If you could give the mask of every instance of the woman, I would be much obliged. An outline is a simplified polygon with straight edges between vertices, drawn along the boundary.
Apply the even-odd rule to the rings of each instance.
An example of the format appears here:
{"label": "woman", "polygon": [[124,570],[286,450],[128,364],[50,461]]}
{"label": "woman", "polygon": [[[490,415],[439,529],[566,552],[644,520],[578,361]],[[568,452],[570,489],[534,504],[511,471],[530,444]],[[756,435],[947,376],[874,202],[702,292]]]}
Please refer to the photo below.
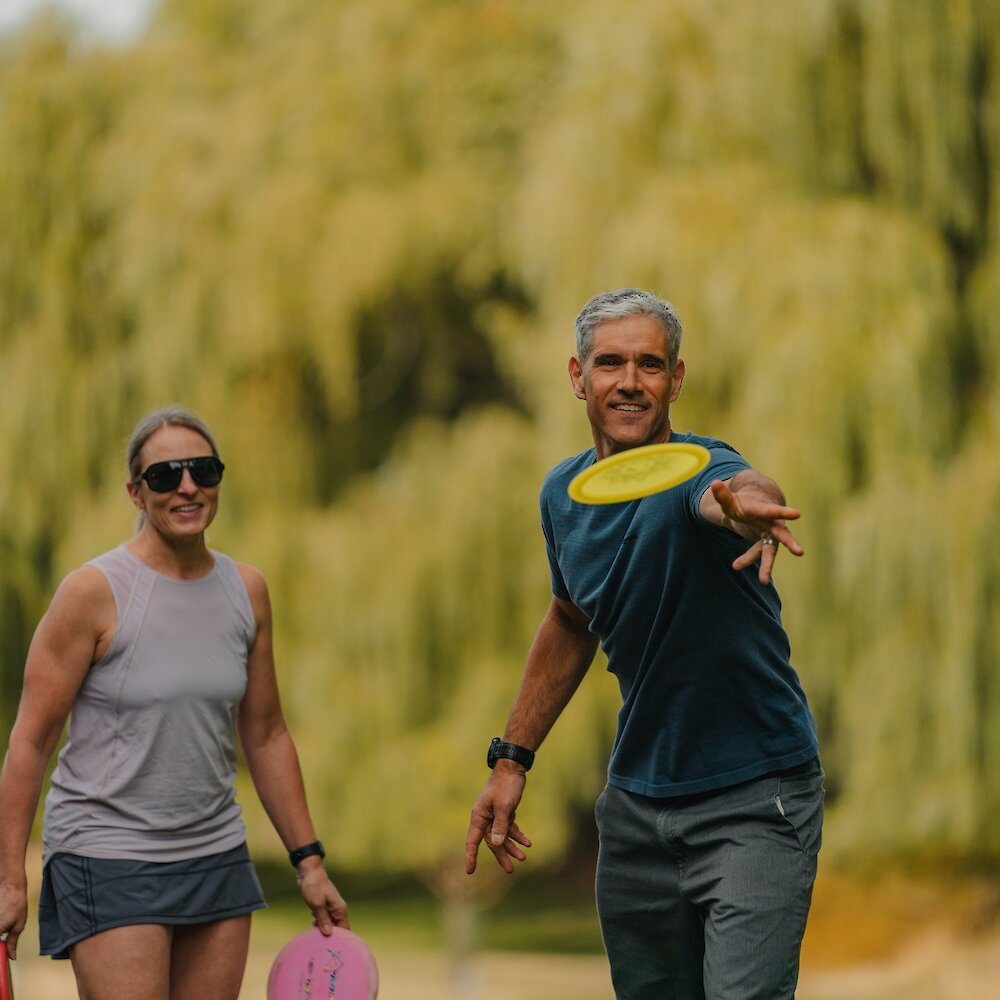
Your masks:
{"label": "woman", "polygon": [[129,495],[140,514],[135,537],[66,576],[35,632],[27,658],[22,697],[0,780],[0,925],[13,955],[27,916],[25,853],[46,767],[70,713],[69,735],[53,775],[43,823],[44,869],[39,908],[41,953],[71,960],[82,1000],[177,1000],[238,998],[248,950],[250,913],[266,905],[245,843],[246,832],[234,794],[237,732],[258,794],[297,869],[299,886],[321,932],[348,925],[346,904],[327,876],[307,805],[297,753],[281,712],[273,662],[271,613],[266,582],[258,571],[207,548],[205,534],[217,511],[223,467],[211,431],[194,415],[177,407],[152,413],[137,426],[128,445]]}

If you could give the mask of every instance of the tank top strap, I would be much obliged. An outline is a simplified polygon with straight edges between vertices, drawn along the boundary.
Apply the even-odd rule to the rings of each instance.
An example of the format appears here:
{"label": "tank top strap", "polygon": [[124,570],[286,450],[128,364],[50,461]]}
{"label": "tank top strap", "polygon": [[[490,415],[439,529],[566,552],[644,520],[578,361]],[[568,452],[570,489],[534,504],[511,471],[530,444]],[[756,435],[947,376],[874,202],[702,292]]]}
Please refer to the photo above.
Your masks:
{"label": "tank top strap", "polygon": [[103,658],[105,660],[120,653],[135,643],[141,631],[141,626],[146,614],[155,585],[155,573],[149,569],[123,545],[92,559],[87,564],[99,570],[108,581],[114,600],[116,612],[115,632],[111,643]]}
{"label": "tank top strap", "polygon": [[246,586],[235,561],[223,553],[212,550],[211,553],[215,561],[215,569],[223,589],[246,629],[248,650],[253,644],[257,630],[255,617]]}

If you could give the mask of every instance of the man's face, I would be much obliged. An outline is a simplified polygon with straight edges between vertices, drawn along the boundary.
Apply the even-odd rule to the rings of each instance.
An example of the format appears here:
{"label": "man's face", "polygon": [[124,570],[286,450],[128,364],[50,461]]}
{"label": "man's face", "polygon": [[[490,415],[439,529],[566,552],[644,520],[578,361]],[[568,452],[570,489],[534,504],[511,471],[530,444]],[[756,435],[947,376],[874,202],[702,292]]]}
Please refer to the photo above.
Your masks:
{"label": "man's face", "polygon": [[669,405],[679,396],[684,376],[684,362],[678,359],[673,371],[669,369],[666,345],[666,332],[656,319],[645,314],[604,322],[594,330],[591,353],[583,363],[575,356],[570,359],[569,371],[575,394],[586,402],[598,458],[643,445],[664,442],[669,436]]}

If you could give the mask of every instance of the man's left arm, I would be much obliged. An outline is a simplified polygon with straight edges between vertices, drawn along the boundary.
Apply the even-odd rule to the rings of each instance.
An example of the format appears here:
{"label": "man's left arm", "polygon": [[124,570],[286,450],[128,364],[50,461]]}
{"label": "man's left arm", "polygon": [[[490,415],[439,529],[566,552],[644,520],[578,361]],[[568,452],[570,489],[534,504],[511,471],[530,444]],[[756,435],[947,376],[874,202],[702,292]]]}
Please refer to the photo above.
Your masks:
{"label": "man's left arm", "polygon": [[800,513],[797,509],[786,506],[784,493],[775,481],[752,469],[748,469],[738,473],[727,481],[714,480],[701,497],[699,508],[701,515],[706,521],[725,528],[753,542],[750,548],[732,563],[733,570],[742,570],[759,560],[759,579],[762,584],[768,584],[779,545],[784,545],[793,555],[802,556],[804,550],[787,526],[786,521],[799,519]]}

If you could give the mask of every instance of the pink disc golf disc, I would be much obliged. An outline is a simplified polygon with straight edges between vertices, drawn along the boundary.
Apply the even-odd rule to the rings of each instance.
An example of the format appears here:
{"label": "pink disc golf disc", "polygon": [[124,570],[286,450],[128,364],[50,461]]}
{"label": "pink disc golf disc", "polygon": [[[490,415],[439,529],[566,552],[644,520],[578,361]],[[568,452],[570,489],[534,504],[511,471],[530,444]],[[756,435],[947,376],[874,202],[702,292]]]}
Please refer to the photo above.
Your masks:
{"label": "pink disc golf disc", "polygon": [[376,1000],[378,989],[378,972],[373,954],[360,937],[348,930],[336,927],[328,938],[315,927],[297,935],[282,948],[272,965],[267,986],[267,1000]]}

